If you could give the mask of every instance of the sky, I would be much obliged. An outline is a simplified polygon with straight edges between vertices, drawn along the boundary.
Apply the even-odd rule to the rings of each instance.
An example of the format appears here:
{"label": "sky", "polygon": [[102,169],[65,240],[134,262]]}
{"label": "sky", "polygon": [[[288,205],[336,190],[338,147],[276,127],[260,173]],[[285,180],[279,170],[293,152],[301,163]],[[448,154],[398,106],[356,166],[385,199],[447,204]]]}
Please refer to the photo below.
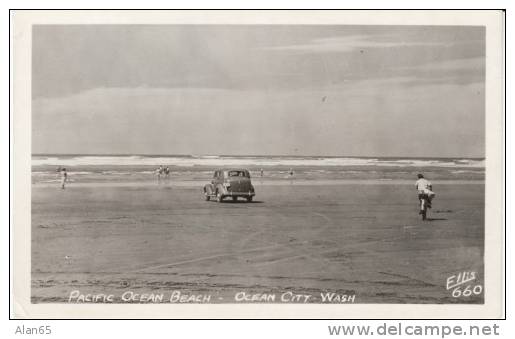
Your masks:
{"label": "sky", "polygon": [[170,154],[217,155],[284,155],[424,157],[485,157],[485,27],[435,26],[211,25],[35,25],[33,29],[32,68],[32,154]]}

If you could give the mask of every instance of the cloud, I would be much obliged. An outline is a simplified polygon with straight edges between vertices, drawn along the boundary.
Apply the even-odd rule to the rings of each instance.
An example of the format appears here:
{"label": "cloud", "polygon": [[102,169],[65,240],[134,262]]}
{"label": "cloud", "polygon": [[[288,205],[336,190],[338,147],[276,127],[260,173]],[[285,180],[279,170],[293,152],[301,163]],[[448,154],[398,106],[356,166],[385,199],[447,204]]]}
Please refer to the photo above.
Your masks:
{"label": "cloud", "polygon": [[291,51],[317,53],[334,52],[339,52],[343,53],[372,48],[414,47],[429,46],[444,46],[449,44],[442,42],[398,41],[376,41],[372,40],[370,35],[350,35],[352,36],[337,37],[321,38],[313,39],[307,43],[303,44],[297,44],[278,46],[270,46],[261,48],[265,50],[278,51]]}
{"label": "cloud", "polygon": [[484,83],[485,69],[485,57],[475,58],[434,61],[415,66],[403,66],[395,68],[397,73],[413,79],[406,84],[410,85],[439,84],[447,83],[448,84],[461,84]]}
{"label": "cloud", "polygon": [[417,67],[399,67],[399,69],[416,69],[422,71],[446,71],[469,70],[484,70],[485,66],[485,60],[484,56],[479,58],[475,58],[459,59],[439,61],[437,62],[432,62],[416,66]]}

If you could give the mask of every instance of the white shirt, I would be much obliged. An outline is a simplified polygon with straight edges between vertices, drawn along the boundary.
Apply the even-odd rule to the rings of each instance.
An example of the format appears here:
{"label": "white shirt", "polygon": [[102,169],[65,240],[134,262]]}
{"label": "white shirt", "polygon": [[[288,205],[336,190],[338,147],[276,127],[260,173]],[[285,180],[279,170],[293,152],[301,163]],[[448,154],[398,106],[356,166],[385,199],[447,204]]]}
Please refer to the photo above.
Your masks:
{"label": "white shirt", "polygon": [[424,191],[429,190],[431,185],[433,185],[428,180],[424,178],[421,178],[416,181],[415,186],[416,186],[418,191]]}

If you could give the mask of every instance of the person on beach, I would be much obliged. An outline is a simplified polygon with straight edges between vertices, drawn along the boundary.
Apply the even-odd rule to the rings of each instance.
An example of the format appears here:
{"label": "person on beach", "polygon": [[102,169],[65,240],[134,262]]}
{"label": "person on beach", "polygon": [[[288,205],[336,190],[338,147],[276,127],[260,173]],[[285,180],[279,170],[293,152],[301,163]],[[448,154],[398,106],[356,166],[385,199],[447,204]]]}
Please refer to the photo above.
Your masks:
{"label": "person on beach", "polygon": [[168,180],[169,180],[170,176],[170,170],[168,166],[165,168],[164,169],[165,179]]}
{"label": "person on beach", "polygon": [[290,168],[289,171],[289,176],[292,177],[293,177],[294,173],[292,168]]}
{"label": "person on beach", "polygon": [[64,168],[59,168],[61,179],[61,189],[65,189],[65,184],[67,180],[68,176],[67,173],[66,168],[62,167]]}
{"label": "person on beach", "polygon": [[418,179],[415,184],[418,194],[419,201],[425,196],[423,195],[427,196],[428,206],[426,207],[431,208],[431,202],[435,195],[435,194],[432,190],[432,184],[429,180],[425,179],[423,174],[419,174],[417,175]]}
{"label": "person on beach", "polygon": [[260,169],[260,176],[263,177],[264,173],[263,169]]}
{"label": "person on beach", "polygon": [[156,171],[157,179],[158,183],[162,182],[161,181],[161,175],[162,175],[164,170],[162,165],[160,165]]}

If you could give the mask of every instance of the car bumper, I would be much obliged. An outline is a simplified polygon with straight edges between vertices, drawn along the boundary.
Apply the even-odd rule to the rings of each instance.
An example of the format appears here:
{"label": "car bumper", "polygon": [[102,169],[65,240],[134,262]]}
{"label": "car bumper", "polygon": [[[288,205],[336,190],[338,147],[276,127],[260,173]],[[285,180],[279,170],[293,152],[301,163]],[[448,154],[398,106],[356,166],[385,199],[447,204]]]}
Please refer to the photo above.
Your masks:
{"label": "car bumper", "polygon": [[246,197],[255,196],[255,193],[253,192],[233,192],[229,191],[224,193],[225,196],[242,197]]}

